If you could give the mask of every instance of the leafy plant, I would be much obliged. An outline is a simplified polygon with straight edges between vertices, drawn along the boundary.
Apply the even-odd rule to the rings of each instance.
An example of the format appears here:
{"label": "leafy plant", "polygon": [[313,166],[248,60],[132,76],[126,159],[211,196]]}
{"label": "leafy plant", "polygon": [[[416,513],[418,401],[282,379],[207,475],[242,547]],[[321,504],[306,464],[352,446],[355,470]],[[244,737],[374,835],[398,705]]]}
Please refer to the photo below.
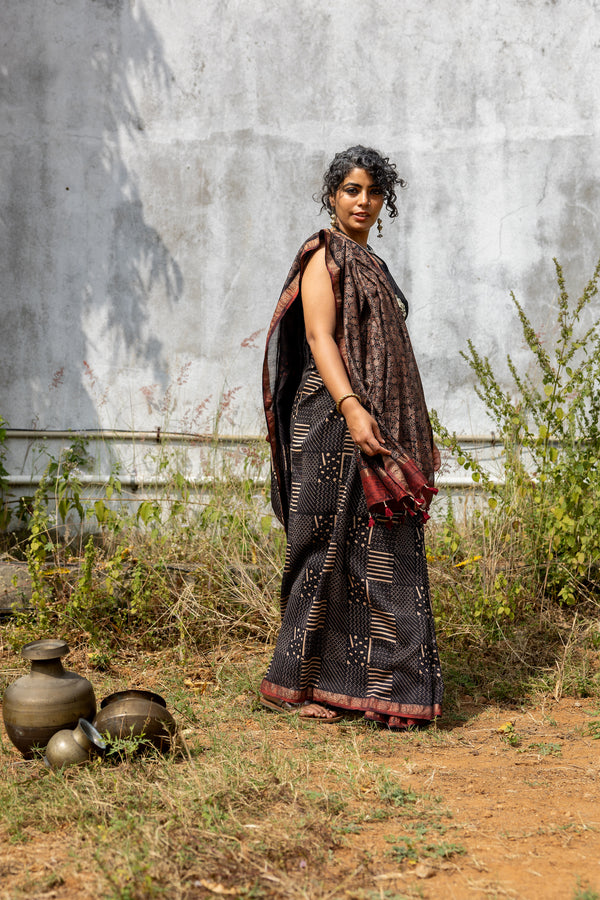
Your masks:
{"label": "leafy plant", "polygon": [[587,734],[596,740],[600,740],[600,719],[592,721],[588,723],[587,728]]}
{"label": "leafy plant", "polygon": [[600,279],[600,261],[577,303],[570,304],[561,267],[555,259],[558,294],[556,311],[557,341],[549,351],[516,297],[511,294],[533,365],[532,373],[519,371],[510,354],[506,359],[514,386],[512,392],[504,389],[488,357],[481,354],[470,340],[463,356],[477,378],[475,391],[484,404],[501,444],[501,479],[495,480],[474,454],[461,447],[458,437],[444,427],[435,411],[432,416],[435,431],[460,464],[487,492],[487,510],[477,512],[484,579],[483,604],[493,610],[495,619],[512,618],[525,595],[543,604],[545,597],[567,605],[596,596],[600,563],[600,391],[600,323],[593,313],[590,326],[584,325]]}
{"label": "leafy plant", "polygon": [[118,535],[126,525],[127,519],[121,508],[116,509],[109,505],[113,501],[122,497],[122,485],[119,476],[119,468],[118,464],[113,467],[104,491],[104,497],[96,500],[91,508],[86,509],[87,517],[95,520],[103,535],[111,534]]}
{"label": "leafy plant", "polygon": [[46,495],[47,483],[44,476],[34,496],[30,512],[29,527],[29,534],[26,544],[25,554],[32,587],[31,604],[36,612],[39,626],[42,630],[48,625],[49,605],[51,597],[51,591],[49,583],[45,576],[47,556],[55,551],[55,546],[50,533],[50,519],[47,509]]}
{"label": "leafy plant", "polygon": [[600,900],[600,894],[596,891],[588,887],[582,886],[578,878],[578,883],[573,896],[573,900]]}
{"label": "leafy plant", "polygon": [[0,531],[6,531],[10,522],[11,515],[6,501],[6,497],[8,485],[8,472],[5,467],[6,457],[6,446],[5,448],[7,422],[0,414]]}
{"label": "leafy plant", "polygon": [[560,743],[554,743],[540,742],[538,743],[533,743],[528,745],[527,749],[537,752],[538,756],[544,757],[548,756],[559,757],[562,755],[562,748]]}
{"label": "leafy plant", "polygon": [[[176,469],[177,453],[170,460],[166,446],[161,446],[160,468],[165,478],[164,488],[138,502],[136,510],[126,506],[118,471],[115,467],[101,497],[86,498],[80,472],[87,463],[84,447],[77,443],[50,459],[35,496],[24,503],[27,532],[22,544],[34,590],[30,610],[17,618],[18,627],[11,640],[15,646],[46,631],[77,639],[82,635],[91,642],[96,659],[107,660],[122,645],[156,647],[175,644],[182,648],[223,642],[232,635],[246,634],[265,641],[278,627],[279,615],[276,601],[285,543],[283,531],[266,512],[267,493],[258,480],[264,467],[264,454],[252,448],[235,459],[235,473],[218,448],[207,466],[208,486],[194,484]],[[84,523],[91,521],[98,526],[82,547]]]}

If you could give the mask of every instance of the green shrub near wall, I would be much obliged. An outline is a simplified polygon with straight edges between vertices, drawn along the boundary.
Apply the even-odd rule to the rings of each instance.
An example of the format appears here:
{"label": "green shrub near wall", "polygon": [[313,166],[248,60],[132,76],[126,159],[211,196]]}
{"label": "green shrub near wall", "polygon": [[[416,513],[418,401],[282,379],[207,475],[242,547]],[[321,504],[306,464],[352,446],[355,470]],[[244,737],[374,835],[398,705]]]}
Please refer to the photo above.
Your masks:
{"label": "green shrub near wall", "polygon": [[451,514],[439,535],[442,547],[451,547],[455,566],[477,556],[476,565],[469,562],[471,574],[469,588],[460,595],[470,597],[474,614],[491,618],[515,617],[527,607],[541,609],[550,601],[573,606],[579,601],[600,599],[600,324],[591,304],[597,293],[600,261],[577,302],[570,303],[560,265],[554,259],[558,288],[555,310],[558,339],[553,347],[548,347],[541,330],[536,330],[513,293],[513,300],[533,365],[528,372],[519,372],[510,355],[506,358],[514,386],[512,391],[504,391],[488,357],[480,354],[471,340],[463,356],[477,378],[475,392],[484,403],[502,446],[500,483],[496,483],[473,455],[462,449],[455,434],[450,434],[434,411],[433,420],[436,433],[457,460],[488,493],[487,512],[475,511],[468,540],[456,527]]}

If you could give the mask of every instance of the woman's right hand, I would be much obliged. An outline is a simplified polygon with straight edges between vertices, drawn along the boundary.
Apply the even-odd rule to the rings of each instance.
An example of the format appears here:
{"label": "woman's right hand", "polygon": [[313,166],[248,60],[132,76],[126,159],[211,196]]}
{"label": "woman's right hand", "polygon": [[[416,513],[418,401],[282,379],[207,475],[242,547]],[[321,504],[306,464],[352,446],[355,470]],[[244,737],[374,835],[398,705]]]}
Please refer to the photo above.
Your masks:
{"label": "woman's right hand", "polygon": [[342,406],[342,411],[352,438],[362,452],[369,456],[380,454],[385,455],[390,455],[391,451],[385,447],[383,438],[376,420],[360,403],[356,398],[349,397]]}

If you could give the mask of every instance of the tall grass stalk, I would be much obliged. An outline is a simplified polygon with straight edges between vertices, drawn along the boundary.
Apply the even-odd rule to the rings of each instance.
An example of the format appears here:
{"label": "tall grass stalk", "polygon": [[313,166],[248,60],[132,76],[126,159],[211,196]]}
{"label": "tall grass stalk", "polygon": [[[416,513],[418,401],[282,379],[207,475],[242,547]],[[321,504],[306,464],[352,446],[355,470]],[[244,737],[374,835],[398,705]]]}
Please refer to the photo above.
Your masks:
{"label": "tall grass stalk", "polygon": [[[11,638],[15,644],[35,635],[57,633],[73,638],[91,640],[100,656],[126,643],[144,648],[178,644],[198,648],[233,639],[269,640],[278,626],[278,590],[284,550],[284,532],[270,513],[264,481],[264,457],[250,447],[244,459],[230,463],[216,447],[205,484],[198,486],[168,466],[168,448],[162,448],[166,487],[152,498],[145,497],[134,510],[123,502],[116,478],[107,485],[107,498],[86,501],[78,488],[77,474],[84,457],[67,468],[60,459],[51,463],[28,511],[27,530],[12,551],[26,557],[34,589],[30,611],[19,616]],[[73,511],[82,523],[91,518],[98,525],[76,553],[70,541],[60,539],[59,525]]]}
{"label": "tall grass stalk", "polygon": [[489,359],[469,341],[467,351],[462,354],[476,377],[475,391],[484,404],[502,447],[500,484],[496,482],[474,455],[462,448],[456,435],[449,432],[434,411],[434,429],[453,456],[487,490],[487,510],[475,510],[468,551],[452,522],[448,523],[458,562],[479,555],[478,567],[471,569],[478,596],[473,608],[476,616],[513,619],[534,607],[541,612],[551,603],[572,606],[580,602],[599,602],[600,550],[600,322],[590,306],[597,294],[600,262],[576,303],[570,303],[561,267],[555,259],[558,292],[555,305],[555,342],[551,347],[534,326],[513,293],[512,297],[532,364],[522,373],[509,354],[507,362],[514,386],[505,390]]}

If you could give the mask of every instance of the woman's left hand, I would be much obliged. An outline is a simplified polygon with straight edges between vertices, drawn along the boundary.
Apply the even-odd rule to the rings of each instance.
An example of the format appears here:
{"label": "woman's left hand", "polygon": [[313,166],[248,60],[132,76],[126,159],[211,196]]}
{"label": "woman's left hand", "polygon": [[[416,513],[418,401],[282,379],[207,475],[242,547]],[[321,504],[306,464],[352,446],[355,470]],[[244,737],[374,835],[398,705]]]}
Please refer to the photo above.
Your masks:
{"label": "woman's left hand", "polygon": [[441,464],[441,457],[440,452],[438,448],[434,442],[432,449],[434,471],[436,472],[440,470]]}

